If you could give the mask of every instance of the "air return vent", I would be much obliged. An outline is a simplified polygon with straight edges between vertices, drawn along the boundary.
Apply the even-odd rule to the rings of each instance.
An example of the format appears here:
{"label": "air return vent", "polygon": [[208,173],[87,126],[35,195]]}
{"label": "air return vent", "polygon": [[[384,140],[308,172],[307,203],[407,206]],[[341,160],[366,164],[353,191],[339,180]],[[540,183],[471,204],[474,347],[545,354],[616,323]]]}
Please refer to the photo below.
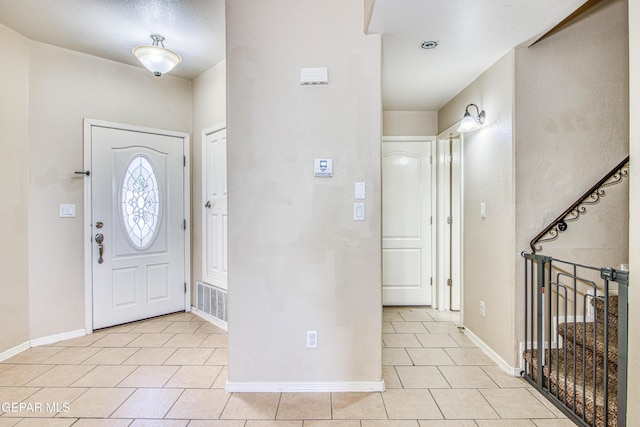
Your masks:
{"label": "air return vent", "polygon": [[196,308],[202,314],[210,316],[213,318],[214,322],[226,326],[227,322],[227,291],[217,288],[201,282],[197,282],[197,303]]}

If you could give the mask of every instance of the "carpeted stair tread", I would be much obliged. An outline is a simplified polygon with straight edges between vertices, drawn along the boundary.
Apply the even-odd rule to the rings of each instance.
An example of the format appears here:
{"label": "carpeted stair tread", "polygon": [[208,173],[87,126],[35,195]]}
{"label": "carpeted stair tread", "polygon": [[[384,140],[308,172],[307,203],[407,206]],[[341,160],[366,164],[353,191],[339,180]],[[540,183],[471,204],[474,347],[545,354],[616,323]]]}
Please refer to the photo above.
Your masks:
{"label": "carpeted stair tread", "polygon": [[[577,363],[588,367],[590,376],[592,376],[593,367],[596,367],[597,378],[605,378],[604,359],[598,355],[594,355],[592,351],[584,351],[580,344],[576,350],[573,346],[573,342],[569,342],[565,341],[563,348],[560,349],[560,357],[564,357],[566,352],[566,357],[572,361],[573,363],[574,355]],[[609,389],[617,389],[617,366],[615,363],[609,362],[606,374],[609,384]]]}
{"label": "carpeted stair tread", "polygon": [[[610,329],[618,329],[618,295],[609,295],[609,310],[608,314]],[[595,317],[599,324],[603,324],[605,311],[604,309],[605,305],[605,301],[602,299],[592,299],[592,305],[595,309]]]}
{"label": "carpeted stair tread", "polygon": [[[574,369],[573,358],[567,358],[565,365],[564,349],[555,349],[550,352],[546,350],[547,365],[543,368],[544,376],[549,379],[549,391],[573,410],[577,415],[585,418],[588,423],[593,423],[593,417],[594,405],[596,409],[596,416],[595,425],[600,427],[617,427],[617,390],[609,384],[608,426],[604,422],[604,387],[603,374],[601,373],[596,377],[595,400],[593,390],[593,374],[585,375],[585,382],[583,383],[582,376],[583,368],[581,360],[577,360],[575,366],[576,374],[574,377]],[[536,381],[538,361],[534,351],[527,351],[524,355],[531,371],[532,378]],[[579,378],[577,383],[575,377]]]}
{"label": "carpeted stair tread", "polygon": [[[584,323],[581,322],[577,323],[563,323],[558,326],[558,334],[563,337],[563,342],[573,346],[575,337],[575,343],[579,354],[582,353],[579,348],[584,347],[586,355],[596,355],[600,365],[604,363],[605,344],[604,335],[605,332],[603,324],[595,324],[592,322]],[[608,334],[609,345],[608,346],[608,358],[610,365],[617,366],[618,356],[618,333],[617,328],[610,328]],[[595,341],[594,338],[594,327],[595,329]]]}

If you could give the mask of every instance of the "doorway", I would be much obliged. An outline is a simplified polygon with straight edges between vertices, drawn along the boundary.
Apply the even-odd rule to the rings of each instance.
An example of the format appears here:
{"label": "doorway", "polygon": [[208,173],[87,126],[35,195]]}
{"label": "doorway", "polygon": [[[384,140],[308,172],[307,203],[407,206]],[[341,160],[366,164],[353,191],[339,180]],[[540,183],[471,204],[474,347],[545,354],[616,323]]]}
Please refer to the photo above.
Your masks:
{"label": "doorway", "polygon": [[203,131],[202,143],[203,199],[202,203],[203,209],[203,281],[224,290],[228,289],[228,282],[227,259],[228,248],[227,181],[227,145],[226,128],[215,128]]}
{"label": "doorway", "polygon": [[189,213],[189,167],[188,163],[189,143],[188,134],[94,120],[85,120],[84,138],[86,179],[85,184],[85,243],[86,323],[88,331],[174,312],[189,310],[189,233],[187,229]]}
{"label": "doorway", "polygon": [[438,190],[437,203],[437,270],[436,274],[437,280],[437,309],[442,310],[461,311],[463,294],[462,289],[462,219],[462,166],[461,135],[451,128],[437,136],[437,186]]}
{"label": "doorway", "polygon": [[435,175],[432,166],[432,152],[435,148],[435,137],[390,137],[382,140],[382,223],[383,305],[431,306],[433,301],[433,259],[434,249],[433,216]]}

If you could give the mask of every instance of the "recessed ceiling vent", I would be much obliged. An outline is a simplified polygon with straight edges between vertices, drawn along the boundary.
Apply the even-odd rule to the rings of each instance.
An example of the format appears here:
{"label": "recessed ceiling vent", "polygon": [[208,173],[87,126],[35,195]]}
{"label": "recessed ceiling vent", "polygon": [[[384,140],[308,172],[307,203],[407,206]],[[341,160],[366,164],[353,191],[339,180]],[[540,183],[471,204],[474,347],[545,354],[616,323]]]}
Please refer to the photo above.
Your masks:
{"label": "recessed ceiling vent", "polygon": [[438,45],[438,41],[430,40],[426,40],[421,43],[421,48],[424,49],[435,49]]}

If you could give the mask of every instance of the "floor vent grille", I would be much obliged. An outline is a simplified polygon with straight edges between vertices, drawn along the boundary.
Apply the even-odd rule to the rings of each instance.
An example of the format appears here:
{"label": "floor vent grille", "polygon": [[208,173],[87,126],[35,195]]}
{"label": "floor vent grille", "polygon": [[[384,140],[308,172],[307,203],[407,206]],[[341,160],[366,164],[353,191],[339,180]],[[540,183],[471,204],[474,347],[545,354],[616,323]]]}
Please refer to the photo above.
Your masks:
{"label": "floor vent grille", "polygon": [[198,282],[197,285],[197,309],[202,312],[213,317],[214,318],[226,323],[227,321],[227,291],[209,285],[204,283]]}

